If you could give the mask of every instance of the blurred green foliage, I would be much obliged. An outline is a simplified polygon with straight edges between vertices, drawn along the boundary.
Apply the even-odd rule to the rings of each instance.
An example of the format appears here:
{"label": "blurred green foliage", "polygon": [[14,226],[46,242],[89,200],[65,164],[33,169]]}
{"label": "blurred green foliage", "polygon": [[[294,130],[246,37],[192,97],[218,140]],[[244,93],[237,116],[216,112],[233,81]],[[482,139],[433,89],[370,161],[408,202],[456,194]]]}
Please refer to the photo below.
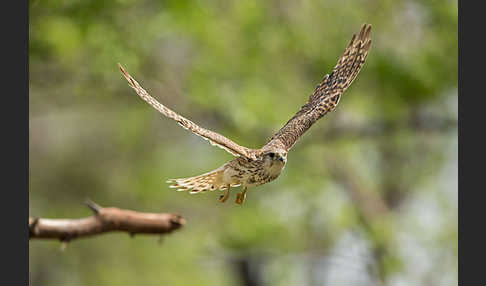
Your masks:
{"label": "blurred green foliage", "polygon": [[[376,285],[378,280],[388,285],[457,285],[457,2],[428,0],[278,1],[185,1],[87,0],[81,1],[31,0],[30,5],[30,214],[45,217],[80,217],[90,215],[82,203],[87,196],[101,205],[148,211],[180,213],[187,219],[186,227],[163,238],[159,246],[156,238],[111,234],[73,242],[61,253],[58,242],[30,242],[30,277],[32,285],[239,285],[240,277],[231,259],[254,257],[266,266],[260,269],[266,285]],[[220,193],[192,195],[170,191],[164,180],[195,175],[214,169],[232,157],[179,127],[140,100],[119,73],[116,63],[121,63],[156,98],[187,117],[246,146],[258,148],[298,110],[325,74],[330,72],[351,37],[365,22],[373,24],[371,53],[360,75],[343,97],[337,111],[327,115],[310,129],[291,151],[285,172],[274,182],[249,190],[247,202],[241,208],[230,201],[221,206],[216,200]]]}

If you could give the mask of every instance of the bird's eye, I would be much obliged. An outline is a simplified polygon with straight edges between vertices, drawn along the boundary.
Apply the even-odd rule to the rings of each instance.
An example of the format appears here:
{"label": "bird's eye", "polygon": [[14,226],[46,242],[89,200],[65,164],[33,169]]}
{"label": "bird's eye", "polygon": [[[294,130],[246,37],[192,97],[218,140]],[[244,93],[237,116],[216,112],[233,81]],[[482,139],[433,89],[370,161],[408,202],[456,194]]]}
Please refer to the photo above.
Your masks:
{"label": "bird's eye", "polygon": [[269,153],[270,158],[274,159],[273,158],[275,157],[275,153]]}

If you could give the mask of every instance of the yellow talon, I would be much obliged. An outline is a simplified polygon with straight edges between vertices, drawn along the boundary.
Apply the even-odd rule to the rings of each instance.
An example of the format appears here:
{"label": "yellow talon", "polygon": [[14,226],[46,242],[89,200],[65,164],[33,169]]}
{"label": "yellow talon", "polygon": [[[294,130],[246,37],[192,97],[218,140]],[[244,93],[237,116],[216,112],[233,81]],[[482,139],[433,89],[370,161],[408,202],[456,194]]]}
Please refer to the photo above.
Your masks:
{"label": "yellow talon", "polygon": [[230,186],[228,185],[226,189],[224,194],[219,197],[218,200],[219,202],[224,203],[229,197]]}
{"label": "yellow talon", "polygon": [[244,189],[241,193],[237,193],[237,197],[235,203],[242,205],[244,202],[246,198],[246,188],[244,188]]}

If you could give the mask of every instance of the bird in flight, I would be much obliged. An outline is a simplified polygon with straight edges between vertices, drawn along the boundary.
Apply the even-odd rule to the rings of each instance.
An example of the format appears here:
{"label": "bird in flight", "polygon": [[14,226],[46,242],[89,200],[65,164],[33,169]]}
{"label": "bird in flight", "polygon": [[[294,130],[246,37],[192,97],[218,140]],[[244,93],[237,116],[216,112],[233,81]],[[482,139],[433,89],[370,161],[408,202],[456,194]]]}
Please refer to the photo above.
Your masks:
{"label": "bird in flight", "polygon": [[351,84],[363,66],[371,46],[371,25],[364,24],[358,35],[354,34],[350,42],[331,73],[325,76],[308,100],[288,122],[259,149],[251,149],[240,145],[220,134],[201,127],[195,123],[168,108],[149,95],[145,89],[119,64],[120,70],[131,86],[141,98],[165,116],[174,120],[184,128],[207,140],[211,143],[227,151],[236,157],[222,166],[210,172],[194,177],[167,180],[172,184],[169,188],[175,188],[179,191],[190,190],[190,193],[197,193],[209,190],[223,190],[224,194],[219,197],[219,202],[224,202],[228,199],[231,188],[241,186],[243,190],[237,194],[236,203],[241,205],[245,201],[247,188],[264,184],[274,180],[280,175],[287,162],[287,153],[299,138],[319,119],[329,112],[334,110],[338,104],[342,94]]}

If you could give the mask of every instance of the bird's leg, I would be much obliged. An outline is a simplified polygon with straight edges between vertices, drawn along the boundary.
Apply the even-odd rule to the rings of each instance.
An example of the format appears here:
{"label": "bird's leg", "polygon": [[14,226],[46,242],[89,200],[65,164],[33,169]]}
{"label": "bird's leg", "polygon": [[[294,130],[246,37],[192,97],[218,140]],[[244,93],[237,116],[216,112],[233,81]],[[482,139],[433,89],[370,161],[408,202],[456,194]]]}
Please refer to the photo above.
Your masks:
{"label": "bird's leg", "polygon": [[218,201],[222,203],[224,203],[228,198],[229,197],[230,185],[227,185],[224,194],[219,197]]}
{"label": "bird's leg", "polygon": [[246,198],[246,195],[247,187],[243,187],[243,191],[241,193],[237,193],[237,197],[235,202],[238,204],[243,204]]}

